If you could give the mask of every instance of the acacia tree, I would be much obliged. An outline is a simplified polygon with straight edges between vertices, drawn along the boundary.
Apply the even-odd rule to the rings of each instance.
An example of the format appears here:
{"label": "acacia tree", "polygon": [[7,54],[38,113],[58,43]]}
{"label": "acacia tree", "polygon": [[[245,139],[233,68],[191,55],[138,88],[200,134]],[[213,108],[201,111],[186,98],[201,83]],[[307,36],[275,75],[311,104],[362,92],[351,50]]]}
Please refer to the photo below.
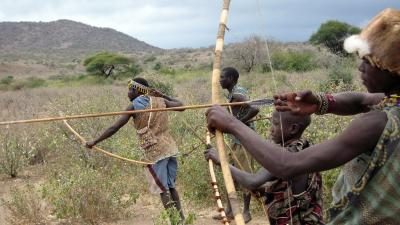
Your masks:
{"label": "acacia tree", "polygon": [[350,25],[346,23],[333,20],[330,20],[320,25],[319,30],[310,37],[309,42],[314,45],[322,45],[326,47],[333,53],[340,56],[347,56],[347,54],[343,48],[343,43],[345,38],[351,35],[360,33],[360,28]]}
{"label": "acacia tree", "polygon": [[113,53],[105,52],[100,52],[96,54],[89,57],[85,59],[83,65],[85,66],[86,70],[89,74],[94,75],[108,77],[113,74],[118,75],[125,75],[134,76],[140,73],[141,69],[139,65],[137,65],[134,59]]}

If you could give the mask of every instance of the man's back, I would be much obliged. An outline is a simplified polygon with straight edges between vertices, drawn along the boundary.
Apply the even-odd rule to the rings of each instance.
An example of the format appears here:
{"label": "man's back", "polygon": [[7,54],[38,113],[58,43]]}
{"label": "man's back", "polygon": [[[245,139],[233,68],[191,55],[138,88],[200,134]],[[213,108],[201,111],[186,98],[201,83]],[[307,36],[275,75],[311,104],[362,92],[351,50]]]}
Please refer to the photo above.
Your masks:
{"label": "man's back", "polygon": [[[170,135],[168,125],[168,116],[167,112],[160,111],[160,112],[141,113],[134,117],[134,125],[137,130],[138,135],[141,148],[145,150],[146,155],[146,159],[150,161],[156,161],[163,158],[177,154],[178,150],[177,146],[172,136]],[[147,97],[149,99],[148,103],[145,108],[151,109],[152,108],[166,108],[166,105],[164,99],[159,97],[139,96],[133,104],[141,100],[139,98],[143,98]]]}

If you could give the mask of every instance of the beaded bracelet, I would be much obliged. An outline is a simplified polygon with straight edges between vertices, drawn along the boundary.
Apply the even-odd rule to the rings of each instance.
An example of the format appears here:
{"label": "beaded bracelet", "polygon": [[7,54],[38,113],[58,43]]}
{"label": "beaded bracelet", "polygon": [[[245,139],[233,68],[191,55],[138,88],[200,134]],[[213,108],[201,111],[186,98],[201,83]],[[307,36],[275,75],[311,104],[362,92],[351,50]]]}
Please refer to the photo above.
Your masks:
{"label": "beaded bracelet", "polygon": [[328,109],[329,106],[328,101],[324,93],[317,93],[317,95],[316,95],[319,101],[319,105],[318,110],[314,113],[317,115],[322,115],[326,113]]}
{"label": "beaded bracelet", "polygon": [[319,101],[319,105],[318,110],[314,114],[321,115],[331,112],[333,104],[335,101],[335,100],[332,94],[326,93],[319,93],[318,92],[317,97]]}

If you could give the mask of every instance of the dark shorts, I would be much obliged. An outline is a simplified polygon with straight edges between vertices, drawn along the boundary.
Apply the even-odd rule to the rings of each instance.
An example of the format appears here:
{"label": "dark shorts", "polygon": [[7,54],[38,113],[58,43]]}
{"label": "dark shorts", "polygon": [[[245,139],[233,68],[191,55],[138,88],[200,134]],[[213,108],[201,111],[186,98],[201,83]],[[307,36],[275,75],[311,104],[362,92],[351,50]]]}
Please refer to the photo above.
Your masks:
{"label": "dark shorts", "polygon": [[149,180],[149,183],[154,182],[157,186],[159,188],[159,192],[161,193],[166,191],[170,188],[175,188],[175,184],[177,173],[178,166],[176,157],[167,157],[167,158],[157,161],[154,165],[150,165],[147,167],[150,173],[153,180],[153,181]]}

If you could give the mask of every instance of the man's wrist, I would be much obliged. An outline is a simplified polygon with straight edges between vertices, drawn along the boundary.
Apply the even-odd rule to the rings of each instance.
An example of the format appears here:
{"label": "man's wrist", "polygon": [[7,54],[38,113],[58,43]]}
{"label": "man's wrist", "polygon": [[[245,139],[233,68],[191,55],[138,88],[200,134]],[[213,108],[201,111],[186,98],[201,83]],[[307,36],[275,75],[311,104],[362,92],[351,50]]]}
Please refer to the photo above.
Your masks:
{"label": "man's wrist", "polygon": [[317,110],[314,114],[321,115],[331,112],[335,102],[335,99],[332,94],[328,93],[319,93],[315,96],[317,96],[319,103],[319,105]]}
{"label": "man's wrist", "polygon": [[232,116],[231,122],[230,120],[227,126],[227,132],[232,134],[232,135],[236,136],[238,135],[237,131],[238,131],[240,126],[242,125],[246,126],[243,122],[233,117]]}

